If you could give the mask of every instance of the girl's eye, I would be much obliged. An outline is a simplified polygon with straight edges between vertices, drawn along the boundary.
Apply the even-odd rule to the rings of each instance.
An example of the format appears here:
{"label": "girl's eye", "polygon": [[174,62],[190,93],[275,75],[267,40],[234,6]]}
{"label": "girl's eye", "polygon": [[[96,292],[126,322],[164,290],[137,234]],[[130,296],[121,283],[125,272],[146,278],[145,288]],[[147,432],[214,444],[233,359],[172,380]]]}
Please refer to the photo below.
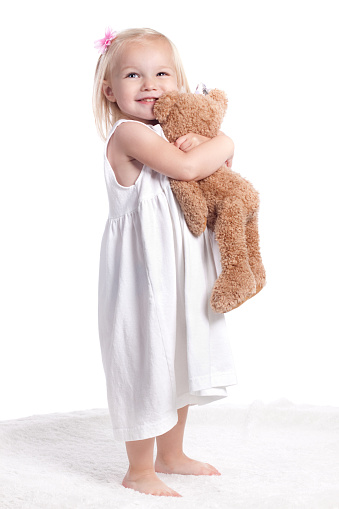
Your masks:
{"label": "girl's eye", "polygon": [[134,72],[132,72],[127,75],[128,79],[129,77],[133,78],[138,76],[138,74]]}
{"label": "girl's eye", "polygon": [[159,72],[158,75],[163,76],[163,75],[167,75],[167,73],[163,71],[161,72]]}

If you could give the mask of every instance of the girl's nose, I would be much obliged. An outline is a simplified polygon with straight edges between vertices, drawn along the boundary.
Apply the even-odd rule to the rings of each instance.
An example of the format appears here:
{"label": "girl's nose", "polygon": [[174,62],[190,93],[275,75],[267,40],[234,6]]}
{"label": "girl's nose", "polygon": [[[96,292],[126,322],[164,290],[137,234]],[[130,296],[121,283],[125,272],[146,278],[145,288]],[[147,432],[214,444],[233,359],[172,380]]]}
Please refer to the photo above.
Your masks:
{"label": "girl's nose", "polygon": [[143,82],[142,89],[145,90],[154,90],[156,87],[155,81],[153,79],[149,78],[145,78]]}

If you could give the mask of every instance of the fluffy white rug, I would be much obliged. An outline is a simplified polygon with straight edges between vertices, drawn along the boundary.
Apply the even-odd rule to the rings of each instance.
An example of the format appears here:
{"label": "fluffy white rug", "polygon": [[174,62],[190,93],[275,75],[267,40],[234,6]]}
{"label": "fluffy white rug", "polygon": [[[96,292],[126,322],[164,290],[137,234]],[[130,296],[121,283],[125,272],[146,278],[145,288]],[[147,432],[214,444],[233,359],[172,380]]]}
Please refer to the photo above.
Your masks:
{"label": "fluffy white rug", "polygon": [[299,406],[283,400],[269,404],[258,402],[245,406],[236,406],[226,402],[190,408],[185,437],[185,451],[189,456],[214,464],[220,471],[222,476],[191,476],[159,474],[160,478],[181,494],[182,498],[163,497],[141,494],[120,485],[128,466],[124,443],[112,440],[108,411],[103,409],[59,414],[52,414],[0,422],[0,507],[14,509],[98,509],[149,508],[288,509],[339,509],[339,408],[331,407]]}

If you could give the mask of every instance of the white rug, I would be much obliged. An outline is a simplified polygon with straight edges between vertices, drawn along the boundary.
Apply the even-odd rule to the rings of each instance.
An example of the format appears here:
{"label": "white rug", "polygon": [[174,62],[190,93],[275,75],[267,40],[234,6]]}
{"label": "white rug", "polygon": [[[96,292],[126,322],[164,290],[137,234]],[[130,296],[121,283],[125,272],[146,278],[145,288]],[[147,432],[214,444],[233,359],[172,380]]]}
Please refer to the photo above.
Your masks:
{"label": "white rug", "polygon": [[221,476],[191,476],[159,474],[160,478],[181,494],[182,498],[163,497],[141,494],[120,485],[128,465],[124,443],[112,440],[108,410],[93,410],[63,414],[52,414],[0,422],[0,507],[12,509],[122,509],[127,508],[252,509],[339,509],[339,407],[298,406],[284,400],[265,405],[258,401],[246,406],[236,406],[226,402],[190,408],[185,437],[185,453],[192,457],[211,463],[219,469]]}

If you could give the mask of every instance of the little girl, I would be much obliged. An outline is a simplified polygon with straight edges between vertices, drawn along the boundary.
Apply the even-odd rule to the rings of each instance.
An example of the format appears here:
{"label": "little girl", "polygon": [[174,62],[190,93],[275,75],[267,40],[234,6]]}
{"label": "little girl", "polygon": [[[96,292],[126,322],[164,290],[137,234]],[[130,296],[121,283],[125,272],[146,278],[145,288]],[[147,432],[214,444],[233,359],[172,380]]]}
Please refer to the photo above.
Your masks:
{"label": "little girl", "polygon": [[[190,91],[176,47],[163,35],[151,29],[131,29],[117,33],[107,30],[105,38],[96,42],[101,54],[96,69],[94,91],[94,110],[97,125],[103,137],[109,131],[105,147],[104,167],[109,203],[109,215],[101,244],[99,283],[99,332],[103,364],[106,376],[108,404],[113,427],[114,438],[126,442],[129,468],[122,482],[124,487],[154,495],[181,496],[161,481],[156,472],[199,475],[221,475],[213,466],[188,458],[183,451],[183,436],[189,405],[208,403],[227,396],[226,387],[236,383],[232,356],[227,338],[224,315],[214,313],[209,304],[210,293],[220,270],[219,252],[213,233],[206,229],[200,237],[194,237],[188,229],[180,208],[171,190],[168,177],[179,180],[201,180],[214,172],[226,161],[231,166],[234,149],[233,141],[222,133],[212,139],[189,133],[172,144],[167,142],[153,114],[154,103],[163,93],[174,90]],[[153,457],[155,438],[157,445],[157,455],[154,465]]]}

